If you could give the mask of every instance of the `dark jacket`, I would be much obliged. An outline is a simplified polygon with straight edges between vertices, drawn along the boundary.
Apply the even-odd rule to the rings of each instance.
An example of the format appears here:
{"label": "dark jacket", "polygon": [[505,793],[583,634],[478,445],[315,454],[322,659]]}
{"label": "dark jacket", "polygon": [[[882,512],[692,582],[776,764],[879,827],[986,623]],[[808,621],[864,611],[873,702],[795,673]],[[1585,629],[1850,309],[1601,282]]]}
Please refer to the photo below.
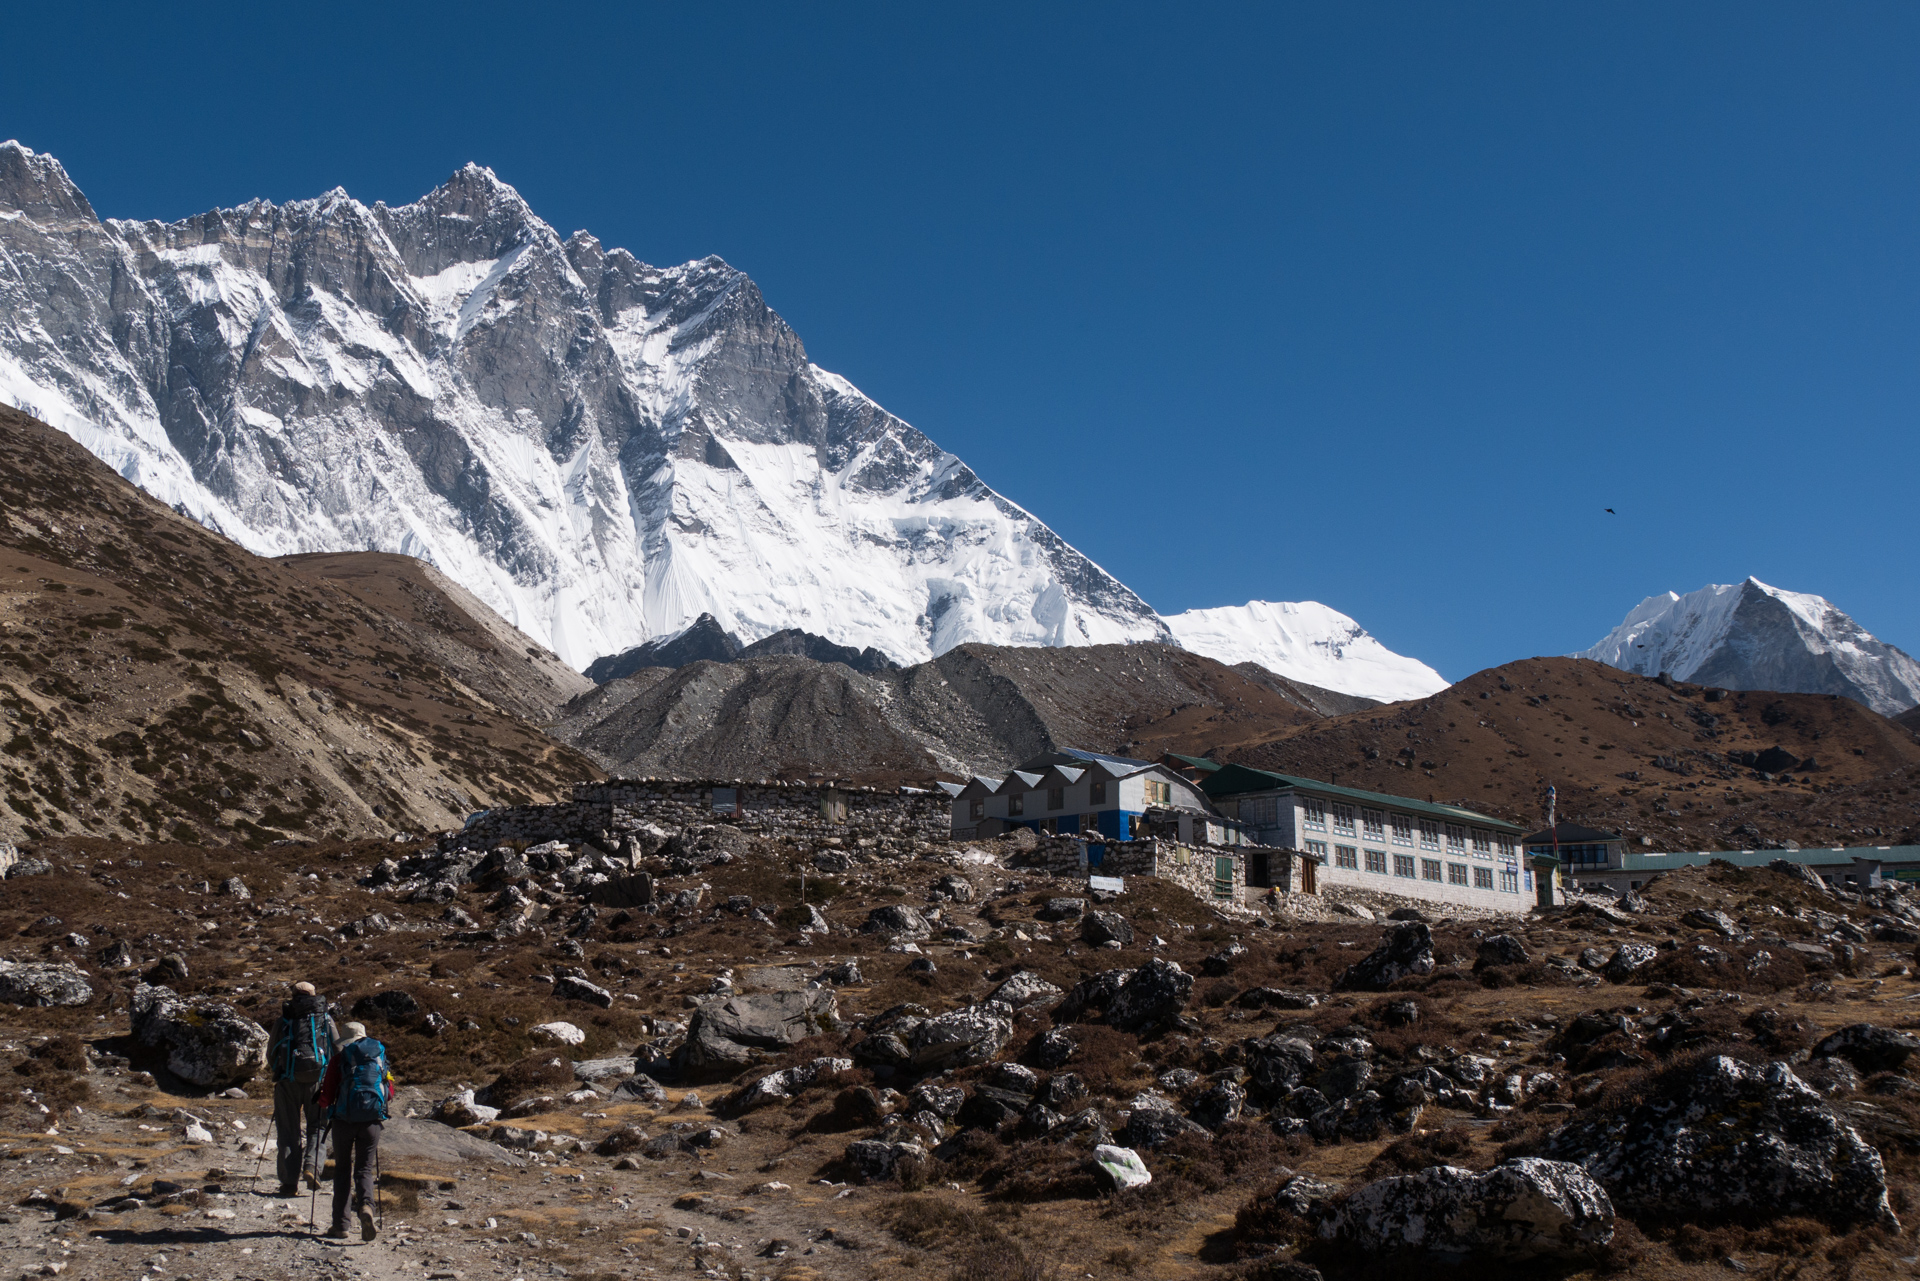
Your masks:
{"label": "dark jacket", "polygon": [[287,1038],[297,1028],[304,1029],[306,1018],[316,1014],[322,1016],[326,1050],[330,1059],[338,1045],[338,1033],[331,1019],[326,1001],[321,996],[297,993],[284,1004],[270,1031],[269,1066],[274,1080],[279,1081],[284,1076],[287,1059]]}

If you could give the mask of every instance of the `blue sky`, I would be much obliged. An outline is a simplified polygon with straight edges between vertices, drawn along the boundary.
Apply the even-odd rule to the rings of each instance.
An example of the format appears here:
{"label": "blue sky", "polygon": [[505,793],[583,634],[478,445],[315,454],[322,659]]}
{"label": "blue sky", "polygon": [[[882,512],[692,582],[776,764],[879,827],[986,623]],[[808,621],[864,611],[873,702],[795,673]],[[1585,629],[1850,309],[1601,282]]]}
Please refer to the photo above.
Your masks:
{"label": "blue sky", "polygon": [[854,5],[488,6],[44,7],[11,15],[0,133],[59,156],[105,216],[174,218],[258,196],[287,200],[341,185],[361,199],[412,200],[469,159],[492,166],[564,234],[581,227],[654,263],[718,254],[751,273],[813,354],[970,463],[1165,612],[1262,598],[1323,600],[1452,679],[1510,659],[1590,645],[1647,594],[1747,576],[1830,597],[1886,641],[1920,649],[1913,529],[1920,338],[1920,9],[1910,5]]}

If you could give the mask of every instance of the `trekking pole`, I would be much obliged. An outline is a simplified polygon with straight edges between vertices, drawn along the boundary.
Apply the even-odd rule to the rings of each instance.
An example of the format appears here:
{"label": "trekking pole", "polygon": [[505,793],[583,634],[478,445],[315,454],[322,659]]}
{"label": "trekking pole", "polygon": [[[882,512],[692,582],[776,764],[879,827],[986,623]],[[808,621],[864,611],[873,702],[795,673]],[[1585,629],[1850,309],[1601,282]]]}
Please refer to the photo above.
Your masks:
{"label": "trekking pole", "polygon": [[[257,1177],[267,1149],[267,1141],[264,1141],[257,1156],[255,1168],[249,1181],[249,1195],[257,1194]],[[277,1147],[278,1108],[271,1126],[269,1139],[273,1146]]]}
{"label": "trekking pole", "polygon": [[[316,1176],[310,1194],[310,1203],[309,1226],[310,1231],[315,1230],[315,1219],[319,1181]],[[316,1156],[323,1158],[331,1128],[331,1118],[329,1117],[322,1131],[319,1143],[316,1149]]]}

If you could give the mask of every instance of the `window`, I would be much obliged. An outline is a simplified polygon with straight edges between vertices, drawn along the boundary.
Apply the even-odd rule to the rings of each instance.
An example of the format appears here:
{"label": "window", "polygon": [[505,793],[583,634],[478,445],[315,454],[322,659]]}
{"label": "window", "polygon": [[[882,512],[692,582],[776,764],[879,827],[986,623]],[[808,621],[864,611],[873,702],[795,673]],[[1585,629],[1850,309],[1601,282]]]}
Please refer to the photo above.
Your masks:
{"label": "window", "polygon": [[977,820],[985,818],[985,804],[984,799],[974,799],[970,802],[969,813],[970,818]]}
{"label": "window", "polygon": [[1096,805],[1102,805],[1106,803],[1107,797],[1107,780],[1096,780],[1090,783],[1090,803]]}
{"label": "window", "polygon": [[1421,820],[1419,824],[1420,846],[1425,849],[1439,850],[1440,846],[1440,825],[1431,820]]}
{"label": "window", "polygon": [[1304,823],[1306,827],[1324,831],[1326,824],[1326,815],[1324,802],[1317,798],[1302,798],[1301,804],[1304,814]]}
{"label": "window", "polygon": [[1492,839],[1489,833],[1476,829],[1472,834],[1472,847],[1476,857],[1487,858],[1491,856]]}
{"label": "window", "polygon": [[1385,875],[1387,870],[1387,856],[1385,851],[1369,849],[1365,851],[1365,864],[1367,872]]}
{"label": "window", "polygon": [[1325,841],[1305,841],[1305,847],[1308,854],[1322,863],[1326,861],[1328,853],[1328,847]]}
{"label": "window", "polygon": [[1496,852],[1504,859],[1516,856],[1516,846],[1511,838],[1503,836],[1496,839]]}
{"label": "window", "polygon": [[1468,865],[1459,863],[1449,863],[1447,869],[1447,878],[1448,884],[1458,886],[1465,886],[1469,884]]}
{"label": "window", "polygon": [[1162,805],[1171,804],[1171,785],[1165,781],[1145,780],[1145,799],[1147,804],[1152,805],[1157,804]]}
{"label": "window", "polygon": [[1509,862],[1500,868],[1500,889],[1507,893],[1518,893],[1520,888],[1520,878],[1517,863]]}
{"label": "window", "polygon": [[1337,833],[1352,836],[1355,832],[1355,808],[1350,805],[1337,803],[1332,806],[1333,820],[1333,830]]}
{"label": "window", "polygon": [[1439,860],[1431,859],[1421,859],[1421,879],[1431,882],[1439,882],[1442,878],[1442,865]]}
{"label": "window", "polygon": [[1348,869],[1356,869],[1358,865],[1356,848],[1348,845],[1335,845],[1334,850],[1334,862],[1337,867]]}
{"label": "window", "polygon": [[1064,808],[1064,787],[1059,787],[1048,788],[1047,799],[1048,810],[1058,810]]}
{"label": "window", "polygon": [[710,806],[712,813],[738,816],[740,812],[738,789],[731,787],[716,787],[712,789]]}
{"label": "window", "polygon": [[1475,867],[1473,870],[1474,888],[1489,890],[1493,889],[1493,873],[1491,868],[1483,867]]}
{"label": "window", "polygon": [[1365,839],[1373,841],[1385,841],[1385,814],[1381,811],[1368,809],[1362,811],[1362,829]]}
{"label": "window", "polygon": [[1264,796],[1240,801],[1238,817],[1244,822],[1259,828],[1268,828],[1277,826],[1279,822],[1279,812],[1278,799],[1272,796]]}
{"label": "window", "polygon": [[1399,877],[1412,878],[1415,873],[1415,859],[1409,855],[1395,854],[1393,859],[1394,867],[1394,876]]}
{"label": "window", "polygon": [[1024,794],[1016,792],[1008,795],[1008,812],[1010,816],[1019,816],[1024,814]]}
{"label": "window", "polygon": [[1446,829],[1446,842],[1448,850],[1455,852],[1464,852],[1466,848],[1467,830],[1463,825],[1447,824]]}
{"label": "window", "polygon": [[1395,814],[1391,816],[1392,828],[1392,840],[1395,845],[1411,846],[1414,842],[1413,827],[1413,821],[1409,816],[1401,814]]}

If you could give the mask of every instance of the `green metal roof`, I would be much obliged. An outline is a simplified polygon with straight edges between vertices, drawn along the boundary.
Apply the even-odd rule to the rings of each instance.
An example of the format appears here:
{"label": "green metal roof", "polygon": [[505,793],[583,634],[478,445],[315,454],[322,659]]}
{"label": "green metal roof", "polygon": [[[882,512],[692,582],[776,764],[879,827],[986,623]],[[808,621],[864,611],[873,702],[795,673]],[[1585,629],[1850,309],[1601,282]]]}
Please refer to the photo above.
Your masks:
{"label": "green metal roof", "polygon": [[1724,861],[1739,867],[1764,867],[1777,859],[1804,865],[1829,865],[1850,864],[1854,858],[1876,859],[1886,862],[1920,862],[1920,846],[1864,846],[1860,847],[1829,847],[1793,850],[1753,850],[1668,853],[1664,854],[1625,852],[1621,871],[1650,873],[1690,866],[1702,866],[1714,860]]}
{"label": "green metal roof", "polygon": [[1459,807],[1417,800],[1410,798],[1343,787],[1305,777],[1280,774],[1231,763],[1199,782],[1199,786],[1209,797],[1222,797],[1284,788],[1401,809],[1494,829],[1518,835],[1525,831],[1521,826]]}
{"label": "green metal roof", "polygon": [[1214,772],[1223,768],[1219,763],[1207,758],[1174,753],[1166,753],[1163,758],[1179,761],[1189,766],[1209,772]]}

